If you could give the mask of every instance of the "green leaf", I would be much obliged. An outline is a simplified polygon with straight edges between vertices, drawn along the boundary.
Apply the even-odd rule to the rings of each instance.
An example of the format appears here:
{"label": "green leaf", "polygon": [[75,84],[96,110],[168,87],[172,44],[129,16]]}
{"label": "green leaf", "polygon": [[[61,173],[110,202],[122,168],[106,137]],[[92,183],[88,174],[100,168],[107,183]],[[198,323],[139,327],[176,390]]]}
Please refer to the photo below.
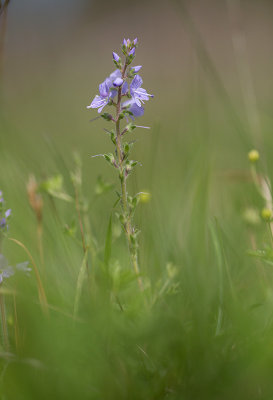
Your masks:
{"label": "green leaf", "polygon": [[117,164],[114,156],[112,153],[107,153],[103,155],[103,156],[107,162],[108,162],[113,166],[117,168]]}
{"label": "green leaf", "polygon": [[111,114],[107,113],[103,113],[102,115],[101,113],[101,117],[106,120],[109,121],[113,120],[113,118]]}
{"label": "green leaf", "polygon": [[270,265],[273,265],[273,250],[269,248],[265,248],[267,249],[255,250],[250,250],[247,252],[249,255],[259,259],[265,262]]}
{"label": "green leaf", "polygon": [[133,113],[132,112],[128,110],[124,110],[123,113],[124,115],[133,116]]}

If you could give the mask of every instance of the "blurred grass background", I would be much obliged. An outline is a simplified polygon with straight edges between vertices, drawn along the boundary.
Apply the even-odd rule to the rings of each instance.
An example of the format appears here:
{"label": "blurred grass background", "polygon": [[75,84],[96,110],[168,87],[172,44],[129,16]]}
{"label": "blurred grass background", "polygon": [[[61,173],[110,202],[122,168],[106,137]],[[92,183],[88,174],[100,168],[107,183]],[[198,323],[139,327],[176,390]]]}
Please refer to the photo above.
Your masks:
{"label": "blurred grass background", "polygon": [[[0,21],[4,43],[1,53],[0,132],[0,186],[13,213],[9,234],[26,244],[35,260],[39,260],[35,218],[28,203],[26,185],[30,172],[39,180],[61,173],[67,193],[74,194],[68,173],[73,168],[73,152],[78,150],[83,162],[83,192],[89,203],[89,220],[98,251],[91,269],[97,276],[96,292],[90,296],[87,286],[82,294],[79,320],[72,319],[77,278],[82,260],[82,249],[63,233],[64,224],[76,220],[76,212],[71,205],[56,199],[57,219],[50,201],[45,199],[43,236],[45,263],[44,284],[51,309],[49,318],[44,317],[39,306],[34,277],[15,276],[7,283],[18,290],[17,309],[20,341],[15,352],[12,338],[10,353],[1,353],[1,400],[58,399],[231,399],[272,399],[272,319],[273,285],[272,268],[247,256],[246,250],[254,246],[261,247],[270,244],[265,225],[248,228],[241,216],[248,206],[263,207],[262,201],[256,194],[250,179],[247,152],[255,147],[262,153],[261,169],[273,180],[272,156],[272,30],[273,2],[264,0],[190,1],[140,1],[136,3],[99,1],[11,1],[6,9],[6,31],[3,30],[4,13]],[[147,103],[141,125],[151,126],[151,131],[141,130],[136,133],[138,141],[133,156],[143,164],[129,180],[129,191],[147,191],[152,194],[151,201],[138,207],[136,221],[141,230],[140,247],[141,270],[145,278],[151,282],[150,300],[168,280],[167,264],[176,266],[178,273],[169,294],[161,297],[148,309],[133,280],[117,290],[124,312],[109,300],[111,290],[101,274],[106,233],[115,194],[110,192],[98,198],[94,194],[97,176],[117,185],[113,171],[99,158],[91,159],[90,155],[111,151],[111,144],[103,130],[107,123],[99,120],[88,122],[98,114],[85,108],[97,92],[98,86],[112,70],[111,51],[118,51],[123,37],[140,38],[135,65],[143,65],[144,87],[156,97]],[[118,236],[112,243],[111,269],[119,261],[123,270],[129,270],[126,242]],[[13,265],[27,258],[23,250],[5,240],[3,252]],[[9,327],[12,336],[14,320]]]}

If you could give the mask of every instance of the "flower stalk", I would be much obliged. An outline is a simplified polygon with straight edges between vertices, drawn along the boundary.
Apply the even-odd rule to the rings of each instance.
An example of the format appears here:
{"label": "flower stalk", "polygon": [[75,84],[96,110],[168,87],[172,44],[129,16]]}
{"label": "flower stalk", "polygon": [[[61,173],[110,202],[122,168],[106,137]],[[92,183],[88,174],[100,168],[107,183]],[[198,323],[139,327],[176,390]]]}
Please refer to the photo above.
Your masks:
{"label": "flower stalk", "polygon": [[[124,39],[122,46],[122,51],[125,57],[124,64],[117,53],[113,52],[113,61],[117,69],[99,85],[99,93],[87,108],[97,108],[100,114],[105,106],[115,107],[115,115],[106,112],[101,115],[104,119],[115,125],[113,130],[104,129],[110,136],[111,140],[115,147],[115,152],[101,155],[111,166],[118,170],[121,187],[121,192],[119,195],[119,200],[121,207],[121,214],[118,216],[125,233],[127,240],[133,268],[137,277],[139,286],[142,291],[143,287],[138,260],[138,243],[137,236],[139,232],[133,225],[133,216],[139,200],[138,194],[132,197],[128,195],[126,186],[128,176],[132,171],[135,166],[140,163],[129,159],[129,154],[134,142],[126,143],[123,138],[137,128],[149,128],[136,125],[134,123],[135,118],[142,116],[144,113],[143,103],[154,95],[149,94],[142,86],[143,81],[138,73],[142,67],[138,66],[128,68],[134,59],[138,42],[137,38],[132,41]],[[126,125],[122,127],[122,120],[127,121]],[[131,117],[132,123],[127,120]]]}
{"label": "flower stalk", "polygon": [[[142,280],[140,276],[140,272],[138,260],[137,247],[137,243],[133,245],[131,238],[134,232],[132,225],[130,216],[128,213],[127,194],[126,181],[127,177],[126,174],[126,170],[123,165],[124,157],[122,149],[122,135],[120,129],[120,117],[121,109],[122,91],[120,86],[118,92],[118,97],[116,109],[116,121],[115,125],[116,131],[116,150],[118,157],[118,161],[119,177],[121,185],[121,190],[122,196],[121,200],[123,215],[124,224],[124,228],[127,239],[129,250],[131,257],[132,264],[135,272],[138,278],[138,283],[141,290],[143,290],[143,285]],[[125,62],[124,67],[122,73],[122,78],[123,80],[125,75],[127,66],[127,62]]]}

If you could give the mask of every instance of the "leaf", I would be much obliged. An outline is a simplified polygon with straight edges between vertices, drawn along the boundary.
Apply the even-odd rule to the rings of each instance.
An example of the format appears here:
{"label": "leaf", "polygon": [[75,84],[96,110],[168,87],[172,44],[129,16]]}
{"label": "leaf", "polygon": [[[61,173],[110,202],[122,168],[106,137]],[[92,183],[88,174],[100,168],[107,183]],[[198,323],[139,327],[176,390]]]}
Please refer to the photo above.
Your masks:
{"label": "leaf", "polygon": [[108,162],[113,166],[117,167],[117,165],[114,155],[111,153],[107,153],[103,155],[104,159]]}
{"label": "leaf", "polygon": [[268,248],[267,249],[255,250],[251,250],[247,251],[247,254],[256,258],[260,259],[270,265],[273,265],[273,253],[272,249]]}
{"label": "leaf", "polygon": [[113,118],[111,114],[107,113],[103,113],[102,115],[101,113],[101,117],[106,120],[109,121],[111,121]]}

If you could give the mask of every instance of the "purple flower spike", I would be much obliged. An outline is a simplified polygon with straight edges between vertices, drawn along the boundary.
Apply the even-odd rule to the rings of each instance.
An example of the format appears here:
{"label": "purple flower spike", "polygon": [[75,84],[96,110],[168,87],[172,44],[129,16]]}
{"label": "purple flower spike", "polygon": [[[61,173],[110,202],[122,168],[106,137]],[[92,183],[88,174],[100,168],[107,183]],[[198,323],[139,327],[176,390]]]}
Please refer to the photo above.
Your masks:
{"label": "purple flower spike", "polygon": [[120,60],[120,58],[117,53],[113,52],[112,55],[113,55],[113,59],[117,62],[121,61]]}
{"label": "purple flower spike", "polygon": [[133,49],[127,54],[130,56],[135,56],[135,47],[133,47]]}
{"label": "purple flower spike", "polygon": [[134,45],[136,46],[138,42],[138,39],[136,37],[133,42]]}
{"label": "purple flower spike", "polygon": [[137,105],[139,107],[141,107],[141,103],[144,103],[144,101],[148,101],[149,99],[149,97],[153,97],[153,95],[147,93],[147,92],[145,89],[141,88],[142,82],[143,84],[142,78],[138,75],[136,75],[131,83],[130,88],[131,95],[133,100]]}
{"label": "purple flower spike", "polygon": [[114,86],[116,87],[120,87],[123,83],[123,79],[118,77],[118,79],[117,77],[113,83]]}

